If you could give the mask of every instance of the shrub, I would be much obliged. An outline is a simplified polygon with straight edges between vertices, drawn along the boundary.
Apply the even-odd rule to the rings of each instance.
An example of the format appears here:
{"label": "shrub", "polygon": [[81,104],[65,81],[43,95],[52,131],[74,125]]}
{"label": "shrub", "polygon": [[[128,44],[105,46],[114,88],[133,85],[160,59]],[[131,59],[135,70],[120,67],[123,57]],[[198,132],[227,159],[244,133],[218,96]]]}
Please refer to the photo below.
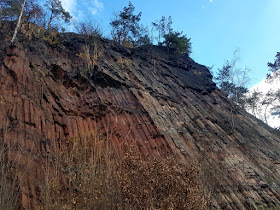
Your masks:
{"label": "shrub", "polygon": [[191,47],[190,38],[187,38],[186,35],[182,35],[182,32],[174,32],[172,31],[167,34],[164,35],[165,40],[164,43],[168,48],[169,49],[173,49],[175,54],[180,55],[185,54],[189,55],[191,52]]}
{"label": "shrub", "polygon": [[96,37],[101,38],[103,35],[103,31],[100,25],[95,22],[91,20],[90,20],[86,22],[84,22],[74,23],[74,26],[78,33],[81,34],[82,34],[88,37]]}
{"label": "shrub", "polygon": [[77,56],[83,59],[87,66],[87,70],[91,70],[94,69],[94,66],[98,66],[98,60],[103,54],[103,52],[100,46],[100,45],[97,44],[97,41],[94,41],[94,46],[93,53],[90,52],[90,47],[91,46],[87,45],[82,46],[81,50],[79,54],[77,54]]}
{"label": "shrub", "polygon": [[59,38],[58,40],[57,32],[50,32],[48,35],[43,37],[43,41],[44,39],[48,44],[53,45],[55,45],[59,43]]}
{"label": "shrub", "polygon": [[127,70],[132,71],[132,66],[131,68],[132,60],[129,58],[120,58],[115,62],[120,65],[122,69],[126,69]]}

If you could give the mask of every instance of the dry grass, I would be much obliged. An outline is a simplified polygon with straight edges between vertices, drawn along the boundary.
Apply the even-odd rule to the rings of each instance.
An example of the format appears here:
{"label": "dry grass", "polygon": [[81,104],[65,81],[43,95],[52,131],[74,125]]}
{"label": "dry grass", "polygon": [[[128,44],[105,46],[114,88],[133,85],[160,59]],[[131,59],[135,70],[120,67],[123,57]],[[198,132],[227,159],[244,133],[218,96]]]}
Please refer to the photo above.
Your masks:
{"label": "dry grass", "polygon": [[91,46],[87,45],[82,46],[81,50],[79,54],[77,54],[77,56],[83,59],[87,66],[87,70],[91,70],[95,67],[93,66],[98,66],[98,60],[99,60],[102,55],[103,57],[103,51],[101,47],[98,43],[98,41],[93,41],[93,53],[90,52],[90,47]]}
{"label": "dry grass", "polygon": [[132,70],[131,64],[132,66],[132,60],[129,58],[118,58],[116,62],[118,64],[119,64],[121,68],[129,71],[133,71]]}
{"label": "dry grass", "polygon": [[196,179],[198,176],[199,171],[195,166],[191,165],[187,166],[180,163],[173,157],[167,157],[160,159],[143,160],[139,155],[137,156],[134,151],[133,153],[127,153],[123,160],[117,165],[120,169],[117,173],[121,187],[121,196],[125,209],[206,209],[207,202],[205,200],[200,187]]}
{"label": "dry grass", "polygon": [[57,32],[50,32],[50,34],[47,34],[49,35],[43,37],[43,41],[44,39],[48,44],[53,45],[59,44],[59,41]]}
{"label": "dry grass", "polygon": [[19,189],[17,175],[17,170],[16,163],[12,161],[9,160],[8,154],[11,149],[10,145],[5,144],[4,142],[0,142],[0,209],[15,209],[18,207],[19,195]]}
{"label": "dry grass", "polygon": [[[151,158],[147,160],[143,160],[136,146],[131,146],[131,143],[126,145],[125,154],[120,158],[119,153],[113,152],[110,142],[110,135],[102,135],[88,136],[82,139],[70,139],[62,145],[57,145],[51,154],[45,159],[44,170],[44,181],[39,181],[38,202],[40,209],[206,209],[207,203],[197,179],[199,171],[195,166],[191,165],[187,166],[178,162],[176,158],[172,157],[158,158]],[[15,149],[1,141],[0,148],[0,209],[16,209],[20,208],[20,193],[18,183],[18,179],[23,177],[18,172],[16,160],[10,162],[8,156],[10,151]]]}
{"label": "dry grass", "polygon": [[164,158],[160,160],[153,159],[147,160],[143,160],[137,150],[131,147],[122,159],[117,159],[112,151],[108,139],[95,138],[94,140],[89,141],[89,139],[82,141],[75,139],[70,141],[70,146],[62,148],[60,147],[54,156],[47,159],[46,164],[46,177],[44,185],[41,186],[42,190],[40,204],[42,209],[206,209],[206,203],[199,185],[196,179],[198,176],[198,170],[193,166],[186,166],[181,164],[174,158]]}

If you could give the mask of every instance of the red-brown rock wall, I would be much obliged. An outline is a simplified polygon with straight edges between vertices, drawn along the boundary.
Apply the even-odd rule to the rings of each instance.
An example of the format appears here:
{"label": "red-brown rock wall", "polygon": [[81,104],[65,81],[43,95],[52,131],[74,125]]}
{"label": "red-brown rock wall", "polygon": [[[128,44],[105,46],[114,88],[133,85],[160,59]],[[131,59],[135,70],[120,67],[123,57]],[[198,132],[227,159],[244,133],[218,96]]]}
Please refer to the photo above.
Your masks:
{"label": "red-brown rock wall", "polygon": [[153,48],[127,49],[107,40],[101,40],[103,55],[93,69],[87,69],[87,65],[77,54],[86,41],[84,37],[72,34],[60,37],[60,44],[53,46],[39,40],[33,41],[17,42],[14,47],[8,48],[0,68],[0,140],[13,145],[14,150],[10,151],[10,159],[17,161],[27,175],[20,181],[22,205],[28,209],[35,209],[38,190],[35,183],[42,175],[42,165],[57,143],[65,143],[69,139],[81,139],[96,135],[110,136],[115,148],[122,150],[124,142],[130,142],[137,145],[143,157],[155,156],[159,157],[170,153],[175,154],[183,160],[190,158],[201,167],[205,182],[212,191],[213,208],[240,209],[255,208],[263,203],[279,206],[280,180],[279,160],[280,156],[280,143],[279,134],[230,102],[216,87],[208,70],[187,57],[175,58],[167,53],[161,48]]}

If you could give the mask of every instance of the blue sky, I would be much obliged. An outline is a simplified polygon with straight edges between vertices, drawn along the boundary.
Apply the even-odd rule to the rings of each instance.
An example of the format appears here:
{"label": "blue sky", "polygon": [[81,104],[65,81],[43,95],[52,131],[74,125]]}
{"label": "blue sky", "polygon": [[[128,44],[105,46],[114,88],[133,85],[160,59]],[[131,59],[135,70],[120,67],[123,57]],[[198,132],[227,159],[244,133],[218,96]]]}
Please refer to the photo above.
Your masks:
{"label": "blue sky", "polygon": [[[172,0],[130,0],[136,9],[136,13],[142,11],[142,24],[151,26],[151,22],[161,18],[161,16],[167,16],[171,15],[173,20],[173,29],[185,32],[191,39],[193,52],[190,56],[198,63],[208,66],[214,65],[214,72],[217,68],[221,68],[227,59],[232,59],[235,48],[239,48],[240,52],[240,57],[239,66],[243,68],[247,67],[251,69],[250,77],[252,78],[250,87],[264,79],[268,71],[267,62],[273,61],[277,51],[280,51],[280,28],[279,24],[280,18],[280,0]],[[114,12],[120,11],[123,7],[128,5],[128,0],[61,0],[65,8],[79,21],[85,20],[91,18],[96,20],[100,23],[107,34],[110,35],[110,22]]]}

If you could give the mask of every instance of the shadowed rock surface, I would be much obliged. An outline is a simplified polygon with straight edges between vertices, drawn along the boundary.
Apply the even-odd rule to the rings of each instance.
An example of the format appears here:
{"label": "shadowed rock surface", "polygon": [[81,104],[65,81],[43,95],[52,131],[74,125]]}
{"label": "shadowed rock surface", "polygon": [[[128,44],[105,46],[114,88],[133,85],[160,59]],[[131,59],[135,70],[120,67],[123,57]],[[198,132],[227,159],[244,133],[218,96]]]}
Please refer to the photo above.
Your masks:
{"label": "shadowed rock surface", "polygon": [[[10,152],[9,159],[20,157],[22,169],[28,171],[24,180],[19,180],[22,204],[24,208],[33,209],[37,207],[37,188],[34,181],[42,176],[40,169],[45,157],[53,151],[54,142],[64,142],[70,138],[81,138],[92,135],[98,131],[110,135],[115,147],[121,149],[123,141],[135,142],[144,157],[165,155],[169,153],[175,154],[183,160],[190,158],[199,164],[202,170],[202,181],[211,193],[211,207],[217,209],[254,209],[264,204],[280,207],[280,140],[279,133],[231,103],[212,81],[212,76],[206,67],[198,64],[186,56],[177,58],[168,53],[164,47],[143,47],[130,50],[108,40],[95,40],[71,33],[57,35],[59,43],[54,45],[35,36],[32,26],[24,25],[14,47],[8,47],[10,37],[7,26],[2,25],[0,46],[0,141],[8,142],[16,145],[16,149]],[[89,46],[89,51],[92,56],[96,48],[101,52],[94,65],[90,65],[78,55],[85,45]]]}

